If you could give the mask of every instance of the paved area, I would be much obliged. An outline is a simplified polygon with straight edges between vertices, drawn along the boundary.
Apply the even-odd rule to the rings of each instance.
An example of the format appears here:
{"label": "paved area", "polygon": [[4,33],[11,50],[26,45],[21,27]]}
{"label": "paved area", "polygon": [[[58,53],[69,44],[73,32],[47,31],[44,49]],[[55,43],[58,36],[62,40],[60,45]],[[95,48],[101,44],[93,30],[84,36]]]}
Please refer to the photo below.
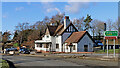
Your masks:
{"label": "paved area", "polygon": [[111,61],[113,62],[107,61],[93,60],[84,59],[76,58],[69,58],[57,57],[53,56],[49,57],[45,57],[41,56],[43,57],[37,56],[38,57],[32,56],[3,56],[3,58],[11,61],[16,65],[14,66],[87,66],[85,67],[94,66],[118,66],[118,62],[116,61]]}
{"label": "paved area", "polygon": [[3,56],[3,58],[11,61],[16,65],[14,66],[82,66],[84,65],[80,65],[70,62],[61,61],[59,58],[58,60],[56,59],[45,58],[35,57],[21,56]]}

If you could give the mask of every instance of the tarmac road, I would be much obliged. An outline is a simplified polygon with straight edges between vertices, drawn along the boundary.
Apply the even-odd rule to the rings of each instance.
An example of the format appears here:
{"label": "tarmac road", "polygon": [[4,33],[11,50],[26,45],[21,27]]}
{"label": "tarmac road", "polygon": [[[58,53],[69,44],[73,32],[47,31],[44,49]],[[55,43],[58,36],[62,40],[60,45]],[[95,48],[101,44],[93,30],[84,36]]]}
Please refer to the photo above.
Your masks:
{"label": "tarmac road", "polygon": [[114,61],[113,62],[107,61],[94,60],[90,60],[75,58],[65,58],[67,59],[63,58],[49,57],[37,57],[23,56],[5,56],[4,54],[3,58],[8,60],[12,62],[13,62],[16,67],[21,66],[83,66],[87,67],[92,66],[118,66],[118,62]]}
{"label": "tarmac road", "polygon": [[70,62],[66,62],[59,59],[57,61],[57,59],[43,58],[35,57],[21,56],[3,56],[3,58],[13,62],[15,66],[82,66],[84,65],[80,65]]}

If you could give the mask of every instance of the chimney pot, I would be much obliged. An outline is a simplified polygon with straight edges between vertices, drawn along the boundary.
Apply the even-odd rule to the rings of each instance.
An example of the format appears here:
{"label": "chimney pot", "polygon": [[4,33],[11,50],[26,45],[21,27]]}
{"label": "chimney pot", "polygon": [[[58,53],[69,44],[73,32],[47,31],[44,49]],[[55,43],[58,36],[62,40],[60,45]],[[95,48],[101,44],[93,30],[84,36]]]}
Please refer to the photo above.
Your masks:
{"label": "chimney pot", "polygon": [[65,16],[65,19],[69,19],[69,16]]}
{"label": "chimney pot", "polygon": [[64,29],[66,29],[66,28],[70,23],[69,16],[65,16],[64,23]]}

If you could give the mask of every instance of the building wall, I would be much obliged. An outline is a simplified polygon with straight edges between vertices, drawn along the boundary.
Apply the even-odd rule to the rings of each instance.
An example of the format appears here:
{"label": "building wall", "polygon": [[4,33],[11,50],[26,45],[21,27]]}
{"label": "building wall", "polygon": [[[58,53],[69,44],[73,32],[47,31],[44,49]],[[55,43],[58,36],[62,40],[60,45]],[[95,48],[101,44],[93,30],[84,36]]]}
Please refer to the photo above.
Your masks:
{"label": "building wall", "polygon": [[[56,52],[62,52],[62,36],[57,36],[56,39],[56,44],[59,44],[59,49],[56,49]],[[56,48],[56,45],[55,46]]]}
{"label": "building wall", "polygon": [[67,33],[69,32],[64,32],[62,36],[62,45],[63,50],[61,51],[65,52],[65,46],[63,44],[65,41],[66,39],[67,41],[67,39],[71,34],[72,32]]}
{"label": "building wall", "polygon": [[64,32],[64,34],[62,36],[62,42],[66,42],[65,41],[71,34],[71,32],[67,33],[69,32]]}
{"label": "building wall", "polygon": [[[74,51],[72,46],[72,52],[84,52],[84,45],[88,45],[88,52],[92,52],[93,50],[93,44],[94,44],[92,40],[91,40],[87,34],[77,43],[73,43],[71,44],[75,45],[75,49]],[[68,44],[66,43],[64,44],[65,48],[65,52],[70,52],[70,47],[66,45]],[[68,48],[68,49],[67,50],[67,48]]]}
{"label": "building wall", "polygon": [[[53,38],[49,35],[43,35],[45,36],[41,39],[47,41],[51,41],[51,38]],[[47,37],[48,36],[50,37]]]}
{"label": "building wall", "polygon": [[[45,34],[43,38],[42,39],[42,40],[48,42],[46,41],[52,42],[51,38],[52,40],[52,35],[51,37],[48,33],[46,36]],[[41,47],[37,47],[37,44],[35,42],[35,49],[39,51],[40,50],[45,51],[49,51],[49,48],[44,48],[44,44],[42,47],[41,49]],[[50,37],[47,37],[48,36]]]}
{"label": "building wall", "polygon": [[[70,52],[70,47],[66,45],[68,44],[66,43],[64,44],[65,48],[65,52]],[[72,52],[77,52],[77,43],[73,43],[71,44],[75,45],[75,49],[74,51],[72,46]],[[67,48],[68,48],[68,49],[67,50]]]}
{"label": "building wall", "polygon": [[56,37],[51,36],[51,43],[52,41],[51,47],[52,51],[56,51]]}
{"label": "building wall", "polygon": [[44,48],[44,44],[42,47],[37,47],[37,44],[35,44],[35,49],[38,51],[49,51],[49,48]]}
{"label": "building wall", "polygon": [[78,42],[77,51],[78,52],[84,52],[84,45],[88,45],[88,52],[92,52],[93,50],[93,44],[94,44],[92,40],[91,40],[87,34]]}

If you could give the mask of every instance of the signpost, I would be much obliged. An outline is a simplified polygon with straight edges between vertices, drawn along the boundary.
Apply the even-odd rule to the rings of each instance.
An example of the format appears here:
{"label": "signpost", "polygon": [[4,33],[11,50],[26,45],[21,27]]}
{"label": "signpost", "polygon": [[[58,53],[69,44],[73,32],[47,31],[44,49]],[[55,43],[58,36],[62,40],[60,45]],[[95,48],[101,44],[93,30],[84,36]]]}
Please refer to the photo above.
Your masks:
{"label": "signpost", "polygon": [[107,57],[108,55],[108,40],[110,39],[114,39],[114,58],[115,56],[115,39],[117,39],[118,33],[118,31],[104,31],[104,38],[107,39]]}
{"label": "signpost", "polygon": [[104,36],[109,37],[113,37],[111,36],[115,37],[118,36],[118,31],[105,31],[104,34]]}

